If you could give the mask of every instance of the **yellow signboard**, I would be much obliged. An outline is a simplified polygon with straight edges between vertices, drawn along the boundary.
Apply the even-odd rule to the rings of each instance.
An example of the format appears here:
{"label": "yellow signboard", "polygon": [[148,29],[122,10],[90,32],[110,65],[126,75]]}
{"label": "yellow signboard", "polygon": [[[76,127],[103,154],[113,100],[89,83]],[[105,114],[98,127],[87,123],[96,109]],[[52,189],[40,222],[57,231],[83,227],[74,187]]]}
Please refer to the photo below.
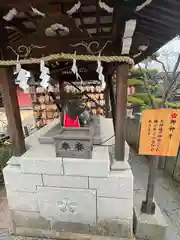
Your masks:
{"label": "yellow signboard", "polygon": [[147,110],[143,111],[142,115],[141,128],[140,139],[139,150],[139,154],[143,155],[164,156],[176,156],[179,148],[180,136],[180,109],[149,109],[151,110]]}

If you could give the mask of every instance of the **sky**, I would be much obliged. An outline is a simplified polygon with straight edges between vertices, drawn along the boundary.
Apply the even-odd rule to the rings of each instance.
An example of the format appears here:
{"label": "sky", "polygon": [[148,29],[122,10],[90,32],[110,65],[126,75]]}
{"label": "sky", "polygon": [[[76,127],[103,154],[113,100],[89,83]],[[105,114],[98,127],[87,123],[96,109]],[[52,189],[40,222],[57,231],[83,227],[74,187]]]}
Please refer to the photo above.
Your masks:
{"label": "sky", "polygon": [[[166,68],[168,71],[172,71],[176,61],[179,53],[180,53],[180,39],[176,38],[175,38],[165,45],[160,49],[159,48],[160,57],[159,55],[158,59],[165,63]],[[148,68],[153,69],[155,68],[159,70],[159,71],[163,71],[162,68],[162,66],[158,63],[153,61],[151,64],[149,64]],[[180,71],[180,67],[179,65],[179,69]]]}

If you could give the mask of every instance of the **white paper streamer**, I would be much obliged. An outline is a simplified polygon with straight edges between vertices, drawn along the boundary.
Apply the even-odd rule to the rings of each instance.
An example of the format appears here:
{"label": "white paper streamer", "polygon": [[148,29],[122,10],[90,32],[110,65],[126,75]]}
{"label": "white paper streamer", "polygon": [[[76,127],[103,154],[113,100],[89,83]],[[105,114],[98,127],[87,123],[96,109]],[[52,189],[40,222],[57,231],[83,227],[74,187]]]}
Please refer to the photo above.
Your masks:
{"label": "white paper streamer", "polygon": [[19,86],[24,90],[26,90],[29,86],[27,83],[30,76],[30,73],[27,71],[23,69],[21,69],[18,74],[17,79],[17,81],[21,82],[19,84]]}
{"label": "white paper streamer", "polygon": [[[76,59],[73,59],[73,64],[71,69],[74,74],[76,75],[76,77],[77,81],[79,78],[81,82],[81,87],[83,84],[83,80],[81,76],[79,75],[78,70],[76,63]],[[75,52],[75,54],[76,54],[76,53]]]}
{"label": "white paper streamer", "polygon": [[50,76],[49,75],[45,75],[43,78],[43,79],[40,84],[45,90],[49,85]]}
{"label": "white paper streamer", "polygon": [[98,77],[101,82],[101,86],[103,89],[104,90],[106,86],[104,74],[103,76],[103,68],[100,60],[98,60],[97,63],[98,66],[97,67],[96,73],[97,72],[99,76]]}
{"label": "white paper streamer", "polygon": [[103,91],[106,87],[106,84],[104,80],[103,80],[101,84],[102,89]]}
{"label": "white paper streamer", "polygon": [[40,63],[40,68],[41,74],[39,78],[43,80],[41,82],[40,84],[42,87],[46,89],[49,85],[50,76],[47,74],[50,74],[49,68],[46,67],[43,58]]}
{"label": "white paper streamer", "polygon": [[21,69],[21,64],[17,62],[19,61],[19,56],[18,54],[17,58],[16,71],[14,72],[19,73]]}

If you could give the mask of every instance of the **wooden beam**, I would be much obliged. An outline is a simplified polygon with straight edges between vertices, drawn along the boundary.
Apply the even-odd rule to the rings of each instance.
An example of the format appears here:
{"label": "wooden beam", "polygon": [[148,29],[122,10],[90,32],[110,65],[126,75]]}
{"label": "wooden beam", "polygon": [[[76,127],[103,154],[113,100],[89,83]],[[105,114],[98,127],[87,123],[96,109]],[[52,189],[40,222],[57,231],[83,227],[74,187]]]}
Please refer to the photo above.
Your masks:
{"label": "wooden beam", "polygon": [[85,28],[84,20],[82,14],[82,10],[80,6],[79,12],[80,16],[81,28],[84,30],[82,31],[87,33],[86,26]]}
{"label": "wooden beam", "polygon": [[150,16],[150,17],[158,20],[163,21],[174,24],[180,24],[180,20],[178,18],[179,14],[177,15],[174,14],[170,16],[170,15],[162,11],[157,11],[154,9],[144,8],[143,12],[142,10],[143,16]]}
{"label": "wooden beam", "polygon": [[8,133],[9,133],[12,145],[13,155],[16,156],[20,156],[26,151],[24,138],[20,113],[17,96],[16,87],[15,83],[13,79],[13,70],[9,67],[5,68],[0,68],[1,84],[3,90],[2,93],[4,105],[8,122]]}
{"label": "wooden beam", "polygon": [[[77,54],[88,54],[87,50],[86,48],[82,46],[78,47],[72,47],[71,44],[76,44],[82,41],[86,42],[87,44],[93,41],[98,41],[100,45],[100,46],[104,46],[104,44],[108,41],[106,40],[110,40],[108,36],[102,39],[100,37],[98,38],[83,37],[75,38],[54,38],[43,36],[39,37],[35,37],[38,35],[34,34],[32,34],[27,37],[23,39],[20,43],[16,44],[9,44],[16,52],[20,45],[30,46],[32,44],[36,46],[42,46],[40,47],[46,46],[43,48],[36,48],[32,49],[31,54],[29,57],[42,57],[43,53],[45,55],[44,56],[52,54],[55,54],[63,52],[68,53],[74,53],[74,51],[77,51]],[[103,54],[108,55],[112,55],[111,49],[112,49],[111,43],[110,45],[109,43],[105,49],[104,48]],[[16,59],[16,55],[10,50],[7,51],[11,54],[10,59]]]}
{"label": "wooden beam", "polygon": [[[91,29],[94,28],[98,28],[99,27],[98,33],[99,31],[100,33],[100,28],[107,27],[109,27],[109,29],[112,25],[112,23],[101,23],[98,27],[98,24],[94,23],[96,24],[90,24],[86,23],[88,24],[84,24],[84,26],[87,30],[87,28]],[[83,29],[83,25],[78,26],[82,29]]]}
{"label": "wooden beam", "polygon": [[100,10],[99,1],[97,0],[96,5],[96,27],[97,25],[96,31],[96,35],[99,35],[100,33],[101,28],[100,25]]}
{"label": "wooden beam", "polygon": [[124,161],[125,153],[125,144],[126,126],[126,115],[127,109],[126,111],[127,105],[127,82],[128,78],[129,66],[127,65],[122,64],[117,67],[116,74],[116,120],[115,139],[115,153],[116,161]]}
{"label": "wooden beam", "polygon": [[[96,10],[95,12],[93,11],[91,12],[82,12],[82,17],[85,18],[92,17],[96,17]],[[106,16],[110,16],[113,15],[105,11],[101,10],[99,12],[101,17]],[[78,12],[73,14],[73,18],[80,18],[80,13]]]}
{"label": "wooden beam", "polygon": [[23,26],[23,21],[22,23],[21,19],[13,19],[10,23],[9,21],[7,25],[9,26],[13,26],[14,27],[23,35],[31,33],[36,30],[31,29],[28,29],[24,24]]}
{"label": "wooden beam", "polygon": [[164,25],[166,27],[171,28],[173,24],[172,24],[168,21],[169,22],[162,20],[158,19],[149,15],[150,14],[146,15],[143,13],[144,14],[137,12],[136,12],[135,16],[136,15],[138,19],[141,19],[146,20],[151,22],[151,21],[157,24],[157,23],[161,25]]}

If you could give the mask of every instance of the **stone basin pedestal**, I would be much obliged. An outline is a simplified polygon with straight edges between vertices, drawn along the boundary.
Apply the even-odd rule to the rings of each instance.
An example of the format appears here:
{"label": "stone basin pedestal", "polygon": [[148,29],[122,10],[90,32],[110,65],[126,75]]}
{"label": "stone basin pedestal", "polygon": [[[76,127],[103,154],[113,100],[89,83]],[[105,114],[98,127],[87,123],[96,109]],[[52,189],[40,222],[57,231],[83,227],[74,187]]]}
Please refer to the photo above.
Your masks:
{"label": "stone basin pedestal", "polygon": [[[83,238],[97,236],[112,236],[120,238],[132,238],[133,206],[133,176],[127,161],[121,163],[119,167],[114,160],[110,161],[109,147],[97,145],[92,147],[92,158],[64,157],[56,157],[56,153],[54,143],[50,144],[43,144],[39,142],[39,137],[44,135],[54,127],[58,122],[54,122],[48,126],[43,128],[27,138],[27,143],[29,147],[28,151],[20,157],[12,157],[4,169],[4,176],[7,193],[9,207],[13,224],[12,233],[19,235],[36,236],[54,238],[66,238],[69,232],[68,238],[78,239]],[[106,122],[106,127],[101,130],[103,133],[109,129],[109,123]],[[108,133],[106,139],[113,135],[111,132],[109,137]],[[110,120],[102,118],[102,121]]]}
{"label": "stone basin pedestal", "polygon": [[55,145],[56,153],[56,157],[80,158],[91,159],[92,157],[92,151],[93,147],[92,142],[92,133],[90,128],[87,128],[84,127],[80,128],[61,128],[60,131],[59,135],[57,135],[53,137]]}

